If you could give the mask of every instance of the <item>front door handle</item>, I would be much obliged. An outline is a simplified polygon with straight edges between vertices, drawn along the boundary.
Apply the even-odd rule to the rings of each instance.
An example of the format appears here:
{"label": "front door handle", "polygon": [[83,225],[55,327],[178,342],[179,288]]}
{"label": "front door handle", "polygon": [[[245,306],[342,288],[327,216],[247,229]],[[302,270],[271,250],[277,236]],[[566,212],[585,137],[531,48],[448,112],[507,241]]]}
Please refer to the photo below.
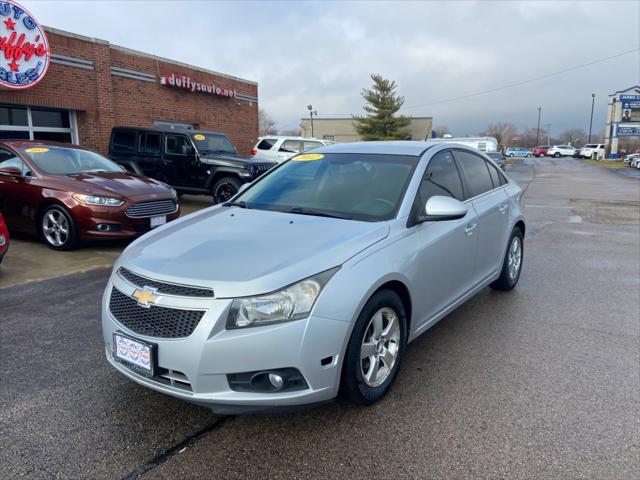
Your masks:
{"label": "front door handle", "polygon": [[467,235],[469,236],[473,234],[473,232],[477,226],[477,223],[471,223],[466,226],[464,230]]}
{"label": "front door handle", "polygon": [[504,204],[499,206],[499,212],[504,214],[509,207],[509,205],[508,204]]}

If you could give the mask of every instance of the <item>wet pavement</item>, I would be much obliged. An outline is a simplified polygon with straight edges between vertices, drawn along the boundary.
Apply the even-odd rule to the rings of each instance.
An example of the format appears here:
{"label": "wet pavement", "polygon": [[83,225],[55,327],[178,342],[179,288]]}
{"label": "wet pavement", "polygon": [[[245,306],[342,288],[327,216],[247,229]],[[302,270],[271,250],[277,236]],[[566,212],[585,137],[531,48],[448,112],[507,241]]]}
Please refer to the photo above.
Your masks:
{"label": "wet pavement", "polygon": [[510,167],[509,172],[524,188],[528,223],[523,274],[516,290],[508,293],[484,290],[411,344],[395,387],[383,401],[369,408],[356,408],[341,402],[306,411],[276,415],[224,417],[140,387],[113,371],[104,360],[98,308],[109,269],[98,269],[0,290],[0,455],[0,477],[59,478],[305,478],[556,478],[633,479],[640,468],[640,181],[570,159],[526,159]]}

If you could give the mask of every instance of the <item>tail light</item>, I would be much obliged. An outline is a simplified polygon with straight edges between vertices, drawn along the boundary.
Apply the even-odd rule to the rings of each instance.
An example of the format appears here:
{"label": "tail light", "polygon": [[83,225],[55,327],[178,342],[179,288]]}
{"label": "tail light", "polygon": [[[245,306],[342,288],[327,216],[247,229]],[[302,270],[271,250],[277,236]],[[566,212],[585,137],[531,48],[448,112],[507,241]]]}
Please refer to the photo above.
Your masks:
{"label": "tail light", "polygon": [[249,155],[254,156],[257,154],[257,150],[256,149],[252,149],[251,152],[252,153]]}

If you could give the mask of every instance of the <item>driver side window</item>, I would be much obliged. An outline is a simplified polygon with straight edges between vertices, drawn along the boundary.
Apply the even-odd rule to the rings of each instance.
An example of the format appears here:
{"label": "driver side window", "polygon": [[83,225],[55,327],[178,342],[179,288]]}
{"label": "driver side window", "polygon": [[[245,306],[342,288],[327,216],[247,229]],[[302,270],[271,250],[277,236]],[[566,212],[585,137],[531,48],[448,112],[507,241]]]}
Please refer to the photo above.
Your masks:
{"label": "driver side window", "polygon": [[191,155],[194,153],[193,148],[187,137],[183,135],[170,135],[172,134],[166,136],[166,153],[173,155]]}
{"label": "driver side window", "polygon": [[464,199],[462,183],[455,161],[450,151],[442,151],[435,155],[430,161],[422,180],[418,193],[419,208],[423,209],[428,199],[433,196],[447,196],[452,197],[460,201]]}
{"label": "driver side window", "polygon": [[0,169],[9,168],[18,168],[20,171],[20,175],[25,175],[25,168],[22,160],[14,153],[4,148],[0,148]]}

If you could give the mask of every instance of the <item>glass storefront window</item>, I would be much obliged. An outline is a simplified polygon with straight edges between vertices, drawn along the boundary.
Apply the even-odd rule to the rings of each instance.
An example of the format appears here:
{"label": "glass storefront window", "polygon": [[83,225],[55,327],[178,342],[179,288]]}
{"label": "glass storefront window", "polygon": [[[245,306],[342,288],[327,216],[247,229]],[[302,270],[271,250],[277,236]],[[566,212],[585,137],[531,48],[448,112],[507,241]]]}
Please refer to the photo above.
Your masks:
{"label": "glass storefront window", "polygon": [[24,106],[0,105],[0,138],[5,139],[46,140],[73,143],[77,143],[77,135],[75,119],[75,112],[63,110]]}
{"label": "glass storefront window", "polygon": [[28,124],[27,109],[25,108],[4,106],[0,106],[0,125],[21,126],[27,126]]}

